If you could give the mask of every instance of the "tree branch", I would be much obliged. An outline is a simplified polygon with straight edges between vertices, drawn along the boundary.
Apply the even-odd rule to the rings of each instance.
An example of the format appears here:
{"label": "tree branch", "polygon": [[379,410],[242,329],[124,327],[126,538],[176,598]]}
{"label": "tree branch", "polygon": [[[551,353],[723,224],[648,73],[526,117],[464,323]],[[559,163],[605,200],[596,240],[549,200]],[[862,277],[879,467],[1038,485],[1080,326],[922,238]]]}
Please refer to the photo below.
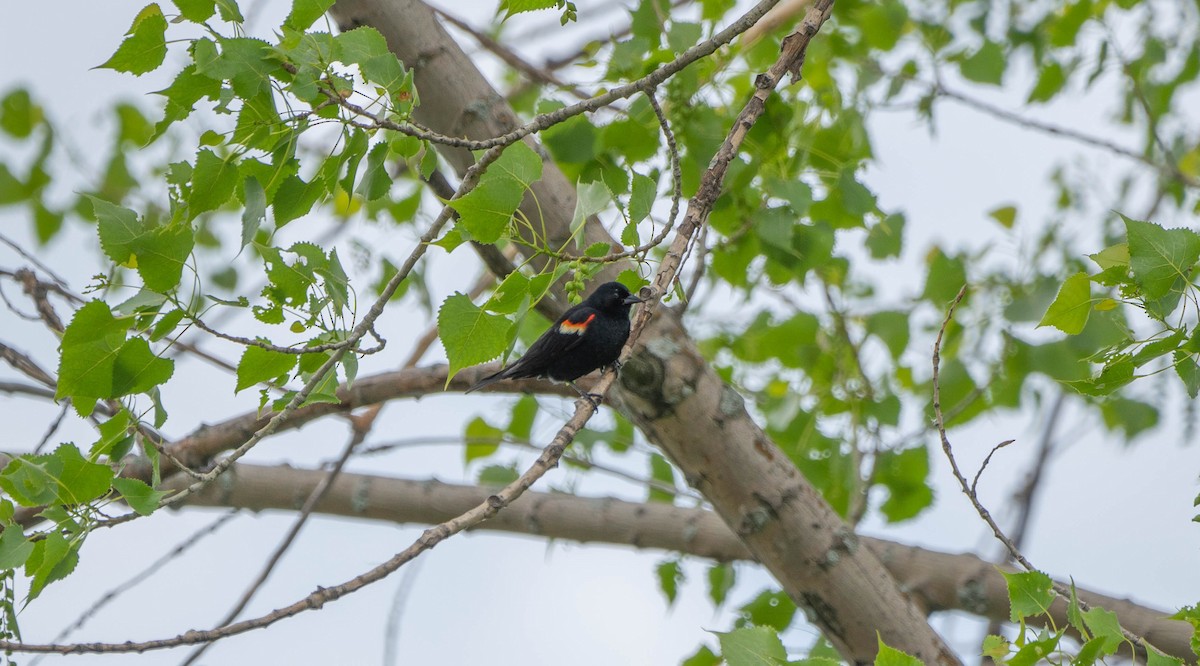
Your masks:
{"label": "tree branch", "polygon": [[[531,491],[477,529],[588,543],[603,543],[677,552],[718,561],[755,561],[745,544],[710,510],[679,507],[663,503],[639,503],[609,498],[585,498],[562,493]],[[1009,611],[1007,587],[998,567],[974,555],[940,552],[864,536],[861,542],[877,555],[895,579],[930,612],[957,610],[1007,623]],[[485,500],[495,489],[446,483],[430,480],[408,480],[372,475],[343,473],[314,510],[319,514],[406,524],[437,524]],[[238,463],[223,484],[210,486],[187,499],[187,506],[226,507],[257,511],[294,511],[325,476],[324,471]],[[1183,622],[1166,619],[1167,612],[1079,588],[1079,598],[1117,613],[1125,627],[1147,638],[1169,654],[1187,660],[1193,659],[1189,645],[1191,628]],[[1057,602],[1049,612],[1058,627],[1068,626],[1065,603]],[[1029,619],[1034,624],[1047,620],[1043,617]]]}

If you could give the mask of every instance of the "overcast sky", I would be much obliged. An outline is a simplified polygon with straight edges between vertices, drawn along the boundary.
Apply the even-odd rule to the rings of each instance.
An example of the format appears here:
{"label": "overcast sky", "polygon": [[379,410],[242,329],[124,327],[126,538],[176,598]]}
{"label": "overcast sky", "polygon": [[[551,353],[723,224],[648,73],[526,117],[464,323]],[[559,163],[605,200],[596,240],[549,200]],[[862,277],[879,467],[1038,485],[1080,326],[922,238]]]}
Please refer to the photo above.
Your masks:
{"label": "overcast sky", "polygon": [[[213,646],[203,663],[381,663],[387,614],[405,575],[413,575],[402,618],[396,664],[676,664],[714,630],[729,629],[729,614],[713,612],[706,598],[704,563],[691,562],[679,602],[668,611],[652,574],[663,553],[482,534],[456,536],[399,574],[335,604]],[[1129,448],[1111,439],[1079,409],[1069,407],[1062,421],[1064,447],[1047,472],[1026,553],[1042,569],[1086,587],[1170,609],[1200,599],[1196,562],[1200,527],[1190,521],[1200,454],[1171,417],[1160,431]],[[1076,154],[1100,175],[1128,167],[1108,155],[986,120],[972,111],[940,106],[936,139],[907,112],[880,115],[874,128],[878,160],[867,176],[885,208],[904,208],[910,220],[904,261],[887,268],[907,292],[917,291],[923,278],[921,258],[932,242],[954,247],[989,243],[1000,259],[1016,261],[1021,248],[986,219],[986,211],[1006,202],[1021,201],[1019,236],[1031,237],[1051,200],[1046,177],[1055,162]],[[30,88],[79,155],[95,167],[106,155],[110,125],[104,111],[121,98],[155,110],[158,101],[145,93],[165,87],[179,68],[172,57],[160,71],[139,78],[91,68],[109,57],[142,3],[116,2],[9,3],[0,36],[0,93],[20,84]],[[158,638],[212,625],[233,603],[294,518],[292,514],[243,515],[110,607],[73,639],[115,641]],[[170,511],[89,537],[78,572],[47,590],[21,617],[25,640],[47,642],[83,608],[220,514],[214,510]],[[243,617],[250,617],[293,601],[320,585],[339,583],[383,561],[418,537],[421,528],[315,517]],[[980,521],[954,486],[941,458],[935,457],[936,505],[916,520],[889,527],[868,519],[863,531],[936,549],[996,554]],[[994,444],[1008,438],[1019,441],[994,460],[980,487],[983,500],[1001,517],[1034,447],[1041,424],[1021,416],[989,418],[954,435],[965,464],[971,470]],[[450,395],[388,405],[373,439],[459,435],[465,415],[505,415],[506,403],[483,397]],[[165,389],[172,437],[251,407],[231,394],[229,379],[209,367],[184,359],[175,374],[196,379]],[[345,424],[328,420],[269,440],[253,451],[250,461],[307,464],[336,455],[348,437]],[[441,444],[351,463],[350,470],[414,478],[465,479],[460,448]],[[80,291],[98,269],[90,228],[75,224],[40,256]],[[0,394],[5,450],[26,450],[57,414],[56,407]],[[0,310],[3,339],[52,366],[55,342],[44,332]],[[428,263],[435,297],[467,288],[474,269],[465,253]],[[1038,109],[1039,118],[1111,130],[1088,99]],[[44,662],[178,664],[187,649],[138,655],[47,658]],[[397,364],[425,323],[392,315],[386,329],[395,346],[386,357]],[[361,226],[354,228],[400,258],[411,248],[411,231]],[[759,592],[769,578],[754,566],[741,566],[733,606]],[[25,213],[0,208],[0,231],[33,248]],[[587,480],[583,494],[643,497],[644,491],[616,479]],[[622,23],[619,12],[590,13],[593,1],[578,2],[585,35]],[[965,618],[940,618],[939,628],[956,632],[958,649],[972,653],[980,637]],[[545,440],[556,430],[567,407],[548,402],[537,432]],[[254,10],[258,27],[276,25],[288,7],[275,2]],[[69,422],[59,438],[90,442],[87,426]],[[789,647],[803,648],[815,634],[803,626],[787,635]],[[558,53],[551,40],[527,40],[529,54]],[[487,15],[493,5],[472,0],[473,12],[455,5],[461,16]],[[0,246],[0,267],[15,268],[23,262]],[[520,27],[546,25],[544,17],[518,17]],[[559,469],[540,488],[563,484],[568,475]],[[71,183],[74,167],[62,163],[56,178]],[[1072,233],[1093,238],[1096,228],[1083,225]],[[231,359],[237,354],[230,347],[211,346]],[[1105,526],[1086,516],[1108,516]],[[1020,100],[996,98],[1011,108]]]}

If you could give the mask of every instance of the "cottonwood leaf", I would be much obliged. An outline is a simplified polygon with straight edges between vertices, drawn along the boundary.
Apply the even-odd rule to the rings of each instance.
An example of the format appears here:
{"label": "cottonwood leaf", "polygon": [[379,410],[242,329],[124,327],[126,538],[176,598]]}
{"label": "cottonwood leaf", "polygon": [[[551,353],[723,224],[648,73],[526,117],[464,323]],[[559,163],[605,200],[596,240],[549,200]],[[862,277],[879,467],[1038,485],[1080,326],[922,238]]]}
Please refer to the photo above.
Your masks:
{"label": "cottonwood leaf", "polygon": [[514,212],[521,202],[528,187],[540,178],[542,173],[542,162],[535,152],[523,142],[517,142],[507,148],[498,160],[483,174],[477,187],[462,197],[451,201],[449,205],[460,214],[460,219],[457,226],[465,230],[475,240],[482,243],[494,243],[504,235]]}
{"label": "cottonwood leaf", "polygon": [[1088,320],[1091,310],[1091,282],[1088,276],[1081,272],[1067,278],[1056,297],[1039,323],[1039,327],[1044,326],[1052,326],[1069,335],[1077,335],[1082,331]]}
{"label": "cottonwood leaf", "polygon": [[497,358],[507,347],[512,323],[504,317],[486,312],[474,304],[468,296],[457,293],[445,299],[438,311],[438,330],[450,365],[447,382],[461,369]]}
{"label": "cottonwood leaf", "polygon": [[165,36],[167,22],[158,4],[152,3],[142,9],[135,18],[127,35],[113,55],[99,67],[140,75],[157,69],[164,61],[167,51]]}

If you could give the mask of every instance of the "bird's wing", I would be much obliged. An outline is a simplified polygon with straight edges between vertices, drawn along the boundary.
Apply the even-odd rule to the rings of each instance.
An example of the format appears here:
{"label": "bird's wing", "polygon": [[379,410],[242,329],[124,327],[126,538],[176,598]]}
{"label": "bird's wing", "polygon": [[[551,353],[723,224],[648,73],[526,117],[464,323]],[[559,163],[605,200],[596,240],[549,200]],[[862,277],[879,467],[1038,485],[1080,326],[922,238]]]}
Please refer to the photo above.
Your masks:
{"label": "bird's wing", "polygon": [[533,343],[524,355],[521,360],[553,358],[565,353],[579,345],[589,325],[593,323],[600,313],[593,308],[586,306],[577,306],[566,313]]}

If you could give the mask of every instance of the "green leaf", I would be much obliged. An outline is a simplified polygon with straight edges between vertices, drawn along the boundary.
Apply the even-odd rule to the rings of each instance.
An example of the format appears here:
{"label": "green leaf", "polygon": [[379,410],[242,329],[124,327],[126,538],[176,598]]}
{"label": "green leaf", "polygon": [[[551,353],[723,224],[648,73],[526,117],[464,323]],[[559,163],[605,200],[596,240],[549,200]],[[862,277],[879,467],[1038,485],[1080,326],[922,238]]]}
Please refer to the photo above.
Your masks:
{"label": "green leaf", "polygon": [[1010,618],[1012,622],[1020,622],[1027,617],[1041,615],[1047,612],[1055,597],[1051,579],[1046,574],[1037,571],[1031,572],[1010,573],[1001,571],[1006,581],[1010,603]]}
{"label": "green leaf", "polygon": [[1082,331],[1089,318],[1092,304],[1091,293],[1091,282],[1087,274],[1080,272],[1066,279],[1058,294],[1037,326],[1052,326],[1069,335],[1077,335]]}
{"label": "green leaf", "polygon": [[1146,666],[1183,666],[1184,662],[1182,659],[1161,653],[1153,647],[1146,645],[1147,655]]}
{"label": "green leaf", "polygon": [[516,480],[520,477],[517,471],[513,466],[491,465],[481,470],[478,476],[478,483],[483,486],[499,487],[503,487]]}
{"label": "green leaf", "polygon": [[201,149],[197,155],[193,176],[191,193],[188,199],[188,219],[192,219],[201,213],[219,208],[232,197],[238,182],[238,170],[236,162],[232,158],[223,159],[208,149]]}
{"label": "green leaf", "polygon": [[157,357],[151,350],[147,341],[140,337],[132,337],[121,348],[114,363],[111,398],[149,391],[153,387],[167,382],[173,374],[175,360]]}
{"label": "green leaf", "polygon": [[727,666],[779,666],[786,663],[787,655],[777,632],[768,627],[756,626],[745,626],[730,632],[714,632],[719,638],[723,660]]}
{"label": "green leaf", "polygon": [[367,26],[361,26],[338,35],[334,38],[340,53],[339,59],[346,64],[357,65],[365,79],[393,93],[401,89],[405,83],[405,73],[402,65],[394,54],[389,50],[386,40],[377,29]]}
{"label": "green leaf", "polygon": [[135,18],[126,38],[120,45],[112,57],[99,67],[140,75],[157,69],[164,61],[167,51],[165,37],[167,22],[158,4],[152,3],[141,10]]}
{"label": "green leaf", "polygon": [[961,258],[947,256],[939,248],[935,248],[928,260],[929,268],[922,298],[929,301],[937,307],[942,308],[946,306],[953,300],[960,289],[966,282],[966,268]]}
{"label": "green leaf", "polygon": [[34,544],[26,538],[20,526],[13,524],[7,524],[0,536],[0,570],[8,570],[15,569],[24,565],[34,549]]}
{"label": "green leaf", "polygon": [[878,650],[875,661],[875,666],[923,666],[923,662],[913,656],[891,647],[885,644],[880,636],[878,639]]}
{"label": "green leaf", "polygon": [[744,624],[770,627],[778,631],[783,631],[791,625],[797,610],[795,603],[785,594],[780,591],[764,590],[752,600],[740,607],[740,614]]}
{"label": "green leaf", "polygon": [[445,300],[438,311],[438,331],[449,361],[448,381],[461,369],[497,358],[507,347],[512,324],[506,318],[488,313],[474,305],[468,296],[456,293]]}
{"label": "green leaf", "polygon": [[869,333],[877,337],[886,345],[894,360],[898,360],[906,349],[910,338],[909,319],[908,313],[897,311],[882,311],[869,315],[866,322],[866,328]]}
{"label": "green leaf", "polygon": [[30,93],[23,89],[16,89],[7,94],[0,102],[0,129],[15,138],[21,139],[31,135],[35,127],[44,121],[44,113],[41,107],[33,103]]}
{"label": "green leaf", "polygon": [[299,218],[309,213],[316,202],[325,192],[324,188],[317,182],[308,183],[295,175],[290,175],[283,181],[272,203],[276,226],[281,228],[289,222]]}
{"label": "green leaf", "polygon": [[973,82],[996,85],[1001,84],[1006,65],[1004,51],[1000,44],[986,40],[982,47],[973,54],[960,62],[960,70],[964,78]]}
{"label": "green leaf", "polygon": [[52,463],[48,455],[40,456],[20,456],[12,459],[0,474],[0,488],[19,505],[27,507],[36,507],[49,504],[57,498],[58,493],[56,476],[61,466],[57,463]]}
{"label": "green leaf", "polygon": [[[674,487],[675,483],[674,471],[669,461],[659,453],[652,453],[649,458],[651,478],[667,486]],[[650,485],[648,489],[648,501],[670,503],[674,502],[674,494]]]}
{"label": "green leaf", "polygon": [[1200,255],[1200,236],[1189,229],[1165,229],[1153,223],[1137,221],[1122,216],[1126,225],[1131,266],[1135,280],[1143,288],[1146,299],[1158,299],[1174,289],[1179,290],[1178,284],[1189,280],[1191,271]]}
{"label": "green leaf", "polygon": [[513,406],[507,432],[517,438],[523,440],[527,440],[531,437],[532,429],[539,407],[537,399],[532,395],[525,394]]}
{"label": "green leaf", "polygon": [[291,11],[285,20],[284,25],[298,31],[305,31],[325,13],[333,4],[335,0],[293,0]]}
{"label": "green leaf", "polygon": [[[638,224],[649,215],[657,195],[657,184],[655,180],[647,176],[633,172],[628,214],[630,224]],[[623,240],[626,245],[635,245],[638,243],[628,243]]]}
{"label": "green leaf", "polygon": [[41,594],[46,585],[64,578],[74,570],[78,560],[77,550],[60,532],[52,531],[47,533],[45,538],[36,542],[33,550],[26,562],[25,575],[31,578],[27,601],[31,601]]}
{"label": "green leaf", "polygon": [[542,176],[542,162],[536,153],[523,142],[518,142],[506,148],[501,156],[483,175],[478,186],[462,197],[451,201],[449,205],[460,214],[459,225],[475,240],[482,243],[494,243],[504,235],[514,212],[521,202],[528,187]]}
{"label": "green leaf", "polygon": [[481,417],[476,417],[467,424],[464,433],[465,444],[464,451],[464,464],[468,464],[475,459],[490,457],[498,450],[504,435],[504,431],[488,423]]}
{"label": "green leaf", "polygon": [[612,196],[606,185],[601,181],[587,183],[579,182],[576,188],[577,193],[576,204],[570,225],[572,234],[576,239],[583,238],[579,234],[587,219],[605,209],[612,200]]}
{"label": "green leaf", "polygon": [[140,480],[132,478],[117,478],[112,480],[112,486],[117,490],[128,505],[139,515],[149,515],[157,509],[160,501],[168,493],[155,490]]}
{"label": "green leaf", "polygon": [[245,19],[241,13],[236,0],[215,0],[222,20],[234,23],[243,23]]}
{"label": "green leaf", "polygon": [[1048,101],[1056,96],[1063,88],[1067,80],[1067,76],[1062,66],[1056,62],[1050,62],[1039,70],[1038,79],[1027,100],[1031,103]]}
{"label": "green leaf", "polygon": [[77,311],[63,334],[56,392],[56,399],[70,398],[79,414],[86,417],[92,413],[96,399],[113,397],[113,374],[117,358],[125,339],[128,322],[115,319],[107,305],[101,301],[93,301],[86,304]]}
{"label": "green leaf", "polygon": [[921,510],[929,506],[933,500],[933,493],[928,484],[929,469],[928,449],[923,446],[897,451],[886,451],[881,453],[877,462],[877,482],[888,489],[888,497],[882,505],[880,509],[889,522],[898,522],[915,517]]}
{"label": "green leaf", "polygon": [[898,257],[902,250],[903,232],[906,221],[905,216],[901,214],[891,214],[875,225],[869,231],[865,243],[872,257],[876,259],[882,259],[890,257]]}
{"label": "green leaf", "polygon": [[265,220],[267,200],[265,191],[257,178],[252,176],[245,179],[243,189],[244,189],[245,207],[241,218],[242,224],[240,247],[245,247],[253,240],[261,224]]}
{"label": "green leaf", "polygon": [[107,494],[114,476],[113,470],[108,465],[87,461],[73,444],[61,444],[53,453],[45,457],[47,468],[57,479],[56,499],[57,503],[72,505],[86,503]]}
{"label": "green leaf", "polygon": [[135,266],[147,289],[161,293],[173,290],[179,283],[185,263],[193,248],[194,236],[192,228],[188,224],[178,223],[155,226],[144,218],[139,220],[135,212],[88,195],[98,222],[98,232],[102,250],[113,261],[122,265]]}
{"label": "green leaf", "polygon": [[153,93],[165,97],[166,101],[163,119],[155,125],[151,141],[162,135],[171,124],[188,117],[201,99],[216,100],[221,90],[220,82],[197,72],[196,64],[191,64],[183,69],[168,88]]}
{"label": "green leaf", "polygon": [[987,214],[1006,229],[1011,229],[1014,225],[1017,214],[1017,208],[1012,205],[1005,205],[992,210]]}
{"label": "green leaf", "polygon": [[197,42],[195,59],[198,72],[214,79],[230,81],[234,93],[245,100],[251,98],[262,92],[270,92],[272,76],[283,72],[270,44],[259,39],[239,37],[219,39],[220,53],[213,58],[207,49],[199,46],[206,42]]}
{"label": "green leaf", "polygon": [[553,8],[559,5],[559,0],[501,0],[500,8],[505,10],[504,21],[516,14]]}
{"label": "green leaf", "polygon": [[716,609],[723,605],[729,592],[734,586],[736,582],[736,570],[731,562],[719,562],[712,565],[707,572],[709,597]]}
{"label": "green leaf", "polygon": [[1128,267],[1130,264],[1130,252],[1128,243],[1120,243],[1109,247],[1098,253],[1088,255],[1099,267],[1102,270],[1106,270],[1116,267]]}
{"label": "green leaf", "polygon": [[656,568],[656,574],[660,588],[667,600],[668,607],[672,606],[675,602],[677,598],[679,585],[684,579],[684,574],[680,562],[676,559],[672,559],[661,562]]}
{"label": "green leaf", "polygon": [[269,350],[254,346],[250,346],[245,349],[237,367],[237,381],[234,393],[263,382],[273,381],[291,372],[295,367],[298,361],[298,355]]}
{"label": "green leaf", "polygon": [[215,0],[173,0],[174,4],[178,7],[182,16],[188,20],[197,23],[202,23],[208,20],[215,12]]}
{"label": "green leaf", "polygon": [[1200,393],[1200,366],[1197,362],[1194,354],[1189,353],[1182,350],[1179,350],[1174,353],[1174,366],[1177,373],[1184,385],[1190,398],[1195,399]]}
{"label": "green leaf", "polygon": [[379,142],[371,149],[367,156],[367,166],[365,171],[356,191],[367,201],[374,201],[386,196],[391,187],[392,180],[386,169],[386,163],[390,150],[387,142]]}
{"label": "green leaf", "polygon": [[1104,639],[1102,650],[1104,654],[1114,654],[1124,640],[1119,622],[1115,613],[1102,608],[1093,607],[1082,613],[1083,619],[1089,630],[1095,637]]}

